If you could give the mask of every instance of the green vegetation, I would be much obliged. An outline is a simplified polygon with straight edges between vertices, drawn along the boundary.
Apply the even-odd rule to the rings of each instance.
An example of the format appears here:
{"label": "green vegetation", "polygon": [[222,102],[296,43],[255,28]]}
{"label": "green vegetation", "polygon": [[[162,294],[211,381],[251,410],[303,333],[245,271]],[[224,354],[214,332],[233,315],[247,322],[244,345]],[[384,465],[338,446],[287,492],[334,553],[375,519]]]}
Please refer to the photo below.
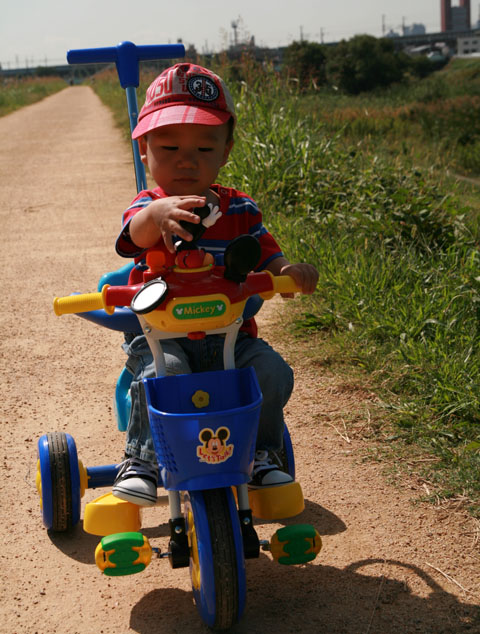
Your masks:
{"label": "green vegetation", "polygon": [[[97,74],[94,78],[90,80],[90,84],[101,99],[112,111],[116,123],[119,127],[126,140],[130,141],[130,135],[129,120],[125,92],[120,86],[116,70],[110,69]],[[149,84],[154,78],[155,74],[151,72],[143,72],[141,78],[142,82],[137,91],[140,109],[146,90]]]}
{"label": "green vegetation", "polygon": [[30,77],[25,79],[4,78],[1,80],[0,97],[0,116],[3,116],[19,108],[36,102],[53,93],[65,88],[66,84],[63,80],[57,77]]}
{"label": "green vegetation", "polygon": [[[247,191],[259,201],[267,223],[292,260],[313,262],[321,272],[318,293],[302,300],[303,313],[294,315],[296,331],[303,337],[316,332],[315,342],[329,351],[330,370],[361,374],[366,385],[377,392],[383,403],[372,424],[376,441],[398,455],[419,456],[418,464],[425,466],[422,473],[443,497],[467,500],[472,512],[480,515],[480,273],[478,188],[447,175],[447,169],[477,177],[480,172],[480,64],[456,62],[424,79],[414,78],[388,88],[353,96],[325,87],[307,92],[301,83],[245,60],[241,66],[220,65],[218,69],[233,89],[239,120],[232,159],[223,170],[221,181]],[[124,99],[113,75],[95,79],[94,86],[104,100],[124,113]],[[118,117],[128,136],[125,113]],[[140,90],[141,96],[152,76],[146,76]]]}
{"label": "green vegetation", "polygon": [[447,60],[432,62],[429,58],[422,56],[411,57],[403,52],[395,50],[394,40],[385,38],[378,38],[368,35],[358,35],[348,40],[342,40],[337,46],[328,46],[316,43],[303,41],[293,43],[286,49],[284,62],[286,71],[297,78],[302,88],[313,85],[317,88],[321,85],[333,87],[346,93],[356,95],[363,92],[386,87],[396,83],[408,83],[412,77],[425,77],[443,66]]}

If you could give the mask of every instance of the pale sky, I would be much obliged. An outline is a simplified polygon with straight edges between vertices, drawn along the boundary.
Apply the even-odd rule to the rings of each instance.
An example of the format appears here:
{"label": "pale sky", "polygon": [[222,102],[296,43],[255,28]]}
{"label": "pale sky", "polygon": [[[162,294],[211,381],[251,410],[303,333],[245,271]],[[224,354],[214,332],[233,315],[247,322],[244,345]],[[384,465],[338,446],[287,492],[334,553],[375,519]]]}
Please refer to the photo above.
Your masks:
{"label": "pale sky", "polygon": [[[239,38],[253,35],[258,46],[284,46],[301,38],[312,41],[332,42],[350,38],[362,32],[381,37],[384,28],[399,31],[402,24],[424,23],[428,33],[440,31],[440,0],[286,0],[171,0],[31,0],[2,0],[0,12],[0,62],[3,68],[9,68],[64,63],[66,51],[72,48],[85,48],[115,45],[126,40],[139,44],[175,43],[180,37],[186,45],[193,43],[200,53],[220,50],[233,41],[232,20],[238,23],[237,31]],[[472,26],[479,18],[480,0],[472,0]]]}

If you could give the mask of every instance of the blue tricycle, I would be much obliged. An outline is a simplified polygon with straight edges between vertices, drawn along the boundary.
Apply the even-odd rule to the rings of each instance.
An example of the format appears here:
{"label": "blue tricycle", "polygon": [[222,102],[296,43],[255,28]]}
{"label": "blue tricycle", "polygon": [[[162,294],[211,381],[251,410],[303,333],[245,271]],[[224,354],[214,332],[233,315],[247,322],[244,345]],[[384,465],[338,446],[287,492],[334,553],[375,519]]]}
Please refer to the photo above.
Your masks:
{"label": "blue tricycle", "polygon": [[[247,487],[252,473],[259,414],[262,398],[253,368],[235,369],[234,344],[245,317],[252,316],[264,299],[298,290],[290,276],[273,277],[269,272],[254,273],[256,247],[251,236],[239,236],[227,249],[223,265],[204,260],[192,244],[190,258],[178,258],[174,266],[166,267],[160,251],[148,251],[142,284],[128,285],[129,266],[102,277],[97,292],[54,299],[55,314],[75,313],[108,328],[126,332],[143,332],[153,353],[157,377],[144,380],[151,429],[160,470],[159,486],[167,491],[158,501],[169,505],[170,538],[167,552],[161,553],[141,532],[140,507],[106,493],[85,505],[83,530],[102,537],[94,555],[98,567],[109,577],[142,572],[154,556],[168,559],[173,568],[189,567],[194,598],[202,619],[211,629],[229,629],[243,614],[246,594],[245,558],[258,558],[261,550],[269,550],[280,564],[302,564],[314,560],[322,545],[319,533],[308,524],[284,526],[269,541],[259,540],[252,519],[279,520],[299,514],[305,508],[300,484],[296,482],[293,450],[287,428],[284,434],[283,469],[291,474],[294,481],[282,486],[253,489]],[[67,531],[80,522],[81,498],[87,488],[112,487],[119,464],[86,468],[78,458],[74,437],[62,431],[44,434],[38,441],[37,483],[45,528],[57,532]],[[163,340],[181,337],[200,338],[214,334],[224,336],[224,370],[167,377],[162,348]],[[69,52],[69,62],[116,61],[123,88],[125,84],[123,67],[127,62],[137,70],[129,80],[138,85],[138,59],[180,56],[181,52],[170,47],[139,47],[127,42],[114,48]],[[125,430],[130,407],[129,386],[132,377],[125,369],[118,379],[115,395],[115,407],[119,429]],[[134,150],[138,189],[144,186],[141,163]],[[126,87],[129,112],[136,111],[136,99]]]}

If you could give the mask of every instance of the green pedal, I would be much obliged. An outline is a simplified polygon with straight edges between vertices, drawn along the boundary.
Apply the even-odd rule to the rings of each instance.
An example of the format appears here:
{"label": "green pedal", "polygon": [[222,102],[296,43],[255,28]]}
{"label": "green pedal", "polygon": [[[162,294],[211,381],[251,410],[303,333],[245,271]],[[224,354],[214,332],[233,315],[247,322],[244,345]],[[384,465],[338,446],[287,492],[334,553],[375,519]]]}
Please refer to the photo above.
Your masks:
{"label": "green pedal", "polygon": [[98,568],[105,574],[109,576],[121,576],[134,574],[143,571],[150,562],[152,554],[152,549],[147,538],[138,532],[123,532],[109,535],[103,538],[96,548],[95,555],[95,561]]}
{"label": "green pedal", "polygon": [[274,559],[281,564],[290,565],[303,564],[313,560],[321,550],[322,542],[319,534],[314,527],[308,524],[302,524],[283,527],[276,532],[273,536],[270,543],[270,550]]}

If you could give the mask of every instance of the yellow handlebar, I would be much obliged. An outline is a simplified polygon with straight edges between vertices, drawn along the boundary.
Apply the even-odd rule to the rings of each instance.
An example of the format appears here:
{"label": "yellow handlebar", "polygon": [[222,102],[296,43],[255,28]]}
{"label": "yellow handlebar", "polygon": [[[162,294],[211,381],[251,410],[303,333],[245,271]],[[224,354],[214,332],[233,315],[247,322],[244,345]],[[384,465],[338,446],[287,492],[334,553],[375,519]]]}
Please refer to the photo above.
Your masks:
{"label": "yellow handlebar", "polygon": [[274,277],[274,289],[276,293],[290,293],[301,292],[301,289],[293,279],[293,278],[288,275],[282,275]]}
{"label": "yellow handlebar", "polygon": [[[57,316],[65,314],[79,313],[102,309],[108,314],[113,314],[115,307],[107,305],[106,294],[109,285],[107,284],[103,287],[101,292],[73,295],[65,297],[55,297],[53,304],[54,311]],[[272,282],[272,289],[258,294],[264,299],[270,299],[277,293],[291,293],[300,292],[301,290],[293,279],[289,275],[275,276],[270,274]]]}
{"label": "yellow handlebar", "polygon": [[84,294],[68,296],[69,297],[55,297],[53,304],[54,311],[57,316],[65,314],[88,312],[94,310],[103,309],[109,314],[113,314],[115,307],[106,305],[106,292],[109,285],[105,285],[101,292]]}
{"label": "yellow handlebar", "polygon": [[275,276],[271,275],[273,287],[271,291],[266,291],[259,294],[262,299],[267,300],[271,299],[278,293],[290,293],[301,292],[300,288],[293,279],[293,278],[287,275]]}

